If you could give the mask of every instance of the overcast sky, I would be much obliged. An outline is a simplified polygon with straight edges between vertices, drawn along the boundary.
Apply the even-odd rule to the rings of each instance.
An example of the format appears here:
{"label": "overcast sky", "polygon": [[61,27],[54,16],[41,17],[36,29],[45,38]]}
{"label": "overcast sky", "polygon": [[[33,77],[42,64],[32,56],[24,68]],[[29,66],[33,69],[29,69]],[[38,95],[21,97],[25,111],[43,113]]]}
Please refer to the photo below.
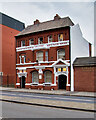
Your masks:
{"label": "overcast sky", "polygon": [[93,44],[94,44],[94,0],[67,0],[67,2],[64,1],[66,0],[58,0],[60,1],[52,0],[48,0],[48,2],[42,2],[46,0],[39,0],[40,2],[38,2],[38,0],[33,1],[31,0],[14,0],[14,3],[13,0],[0,0],[0,11],[14,18],[19,20],[20,21],[24,22],[26,26],[29,25],[33,24],[34,20],[39,19],[40,23],[41,22],[49,20],[52,20],[56,14],[58,14],[62,17],[64,17],[69,16],[71,19],[75,24],[79,23],[81,29],[84,37],[86,39]]}

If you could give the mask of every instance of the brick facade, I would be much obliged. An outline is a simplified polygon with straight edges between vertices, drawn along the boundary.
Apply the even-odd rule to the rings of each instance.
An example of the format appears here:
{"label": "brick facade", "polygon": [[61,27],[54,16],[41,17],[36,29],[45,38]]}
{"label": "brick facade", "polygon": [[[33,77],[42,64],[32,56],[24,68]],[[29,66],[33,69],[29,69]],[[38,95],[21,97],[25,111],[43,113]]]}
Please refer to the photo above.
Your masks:
{"label": "brick facade", "polygon": [[88,67],[84,66],[82,67],[74,67],[74,87],[75,91],[83,91],[94,92],[92,91],[96,92],[95,85],[95,73],[96,67],[90,66],[86,66]]}
{"label": "brick facade", "polygon": [[3,38],[0,39],[1,47],[1,52],[0,56],[1,54],[0,61],[0,72],[4,73],[3,74],[3,78],[2,85],[5,86],[15,86],[16,82],[16,51],[15,47],[16,48],[15,38],[14,36],[18,34],[20,31],[24,29],[24,23],[21,23],[21,22],[6,15],[0,12],[0,15],[2,19],[1,21],[3,21],[0,24],[0,28],[2,33],[1,37]]}

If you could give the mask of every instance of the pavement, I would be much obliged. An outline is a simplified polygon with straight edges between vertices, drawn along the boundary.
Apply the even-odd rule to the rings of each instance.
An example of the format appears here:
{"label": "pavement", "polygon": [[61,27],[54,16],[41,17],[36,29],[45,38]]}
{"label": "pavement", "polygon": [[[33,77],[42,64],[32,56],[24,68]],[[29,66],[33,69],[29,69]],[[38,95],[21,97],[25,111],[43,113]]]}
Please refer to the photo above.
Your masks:
{"label": "pavement", "polygon": [[[8,102],[11,102],[23,104],[35,105],[49,107],[61,108],[64,109],[79,110],[83,111],[96,112],[94,102],[92,103],[85,103],[82,101],[81,103],[77,102],[61,101],[49,100],[45,99],[47,100],[43,99],[34,99],[26,97],[17,96],[13,97],[14,96],[9,96],[5,95],[4,97],[1,93],[0,98],[0,100]],[[52,95],[57,95],[72,96],[87,97],[96,98],[96,93],[92,92],[75,92],[60,90],[42,90],[26,89],[10,88],[4,87],[0,87],[1,92],[4,91],[6,91],[10,93],[11,95],[11,92],[15,94],[15,92],[25,93],[44,94],[49,95],[47,94]]]}
{"label": "pavement", "polygon": [[15,92],[26,92],[30,93],[43,94],[57,95],[62,95],[71,96],[75,96],[88,97],[92,97],[96,98],[96,92],[80,92],[74,91],[74,92],[63,90],[43,90],[29,89],[24,89],[14,88],[4,87],[0,87],[0,91],[4,91]]}

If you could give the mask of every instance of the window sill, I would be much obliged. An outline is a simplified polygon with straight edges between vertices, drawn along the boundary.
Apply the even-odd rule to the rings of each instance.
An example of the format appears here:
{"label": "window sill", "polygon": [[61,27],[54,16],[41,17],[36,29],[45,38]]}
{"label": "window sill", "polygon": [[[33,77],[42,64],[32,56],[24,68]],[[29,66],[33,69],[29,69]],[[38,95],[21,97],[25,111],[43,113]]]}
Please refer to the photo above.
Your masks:
{"label": "window sill", "polygon": [[31,83],[30,85],[32,86],[33,85],[38,86],[39,83]]}
{"label": "window sill", "polygon": [[51,86],[51,83],[43,83],[43,86]]}

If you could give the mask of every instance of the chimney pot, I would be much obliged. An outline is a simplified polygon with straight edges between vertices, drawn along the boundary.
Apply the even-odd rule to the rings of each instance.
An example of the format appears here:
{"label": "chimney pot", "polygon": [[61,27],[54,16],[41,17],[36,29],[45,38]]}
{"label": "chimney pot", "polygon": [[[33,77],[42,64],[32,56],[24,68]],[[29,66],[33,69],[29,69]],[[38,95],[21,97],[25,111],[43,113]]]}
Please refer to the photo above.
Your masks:
{"label": "chimney pot", "polygon": [[40,23],[38,19],[37,18],[35,22],[34,20],[34,25],[39,24]]}
{"label": "chimney pot", "polygon": [[59,20],[61,18],[57,13],[55,17],[54,15],[54,20]]}

